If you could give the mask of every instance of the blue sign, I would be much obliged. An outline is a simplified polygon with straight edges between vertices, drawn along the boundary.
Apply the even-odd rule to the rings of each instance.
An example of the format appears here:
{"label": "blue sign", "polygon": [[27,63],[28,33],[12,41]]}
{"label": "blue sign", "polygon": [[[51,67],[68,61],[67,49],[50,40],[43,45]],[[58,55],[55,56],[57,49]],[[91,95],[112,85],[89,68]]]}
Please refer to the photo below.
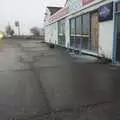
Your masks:
{"label": "blue sign", "polygon": [[99,22],[101,22],[111,20],[113,19],[113,3],[109,3],[109,4],[104,5],[99,8]]}

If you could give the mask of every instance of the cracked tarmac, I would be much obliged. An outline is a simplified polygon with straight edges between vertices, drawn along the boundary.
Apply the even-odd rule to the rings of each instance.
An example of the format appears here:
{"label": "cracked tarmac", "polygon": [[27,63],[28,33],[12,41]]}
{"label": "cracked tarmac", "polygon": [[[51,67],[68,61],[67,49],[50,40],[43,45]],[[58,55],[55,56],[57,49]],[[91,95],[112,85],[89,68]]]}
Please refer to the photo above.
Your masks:
{"label": "cracked tarmac", "polygon": [[115,66],[94,64],[94,59],[89,57],[70,54],[66,51],[58,48],[51,49],[45,44],[38,41],[32,40],[28,41],[22,40],[6,40],[3,48],[0,49],[0,119],[3,120],[13,119],[18,120],[110,120],[114,119],[119,120],[120,112],[120,92],[120,78],[119,74],[120,72],[120,68]]}

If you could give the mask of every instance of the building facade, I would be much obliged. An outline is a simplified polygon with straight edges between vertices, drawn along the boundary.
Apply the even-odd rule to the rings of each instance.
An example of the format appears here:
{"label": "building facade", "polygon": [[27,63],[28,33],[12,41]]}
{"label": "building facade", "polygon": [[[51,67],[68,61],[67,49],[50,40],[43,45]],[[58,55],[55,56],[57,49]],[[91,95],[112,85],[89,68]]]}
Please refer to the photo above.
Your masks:
{"label": "building facade", "polygon": [[66,47],[66,48],[79,49],[83,52],[89,54],[95,55],[104,56],[109,59],[110,59],[115,63],[120,61],[120,45],[119,47],[120,41],[119,33],[120,29],[119,20],[120,20],[119,16],[120,4],[119,0],[71,0],[67,0],[67,1],[64,8],[60,9],[59,11],[52,15],[48,18],[47,24],[45,24],[45,41],[60,45]]}

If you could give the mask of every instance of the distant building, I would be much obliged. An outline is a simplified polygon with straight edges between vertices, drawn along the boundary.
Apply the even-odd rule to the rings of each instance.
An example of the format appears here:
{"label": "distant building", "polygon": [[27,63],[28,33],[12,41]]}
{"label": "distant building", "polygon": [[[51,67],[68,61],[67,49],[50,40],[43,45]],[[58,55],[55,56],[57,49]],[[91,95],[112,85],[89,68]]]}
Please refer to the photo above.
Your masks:
{"label": "distant building", "polygon": [[59,10],[62,8],[60,7],[47,7],[45,11],[45,15],[44,22],[45,24],[43,25],[46,25],[48,23],[50,22],[48,20],[50,16],[54,14]]}
{"label": "distant building", "polygon": [[45,32],[45,41],[47,42],[51,42],[60,46],[75,49],[81,49],[82,52],[93,55],[105,56],[107,58],[112,59],[113,63],[120,62],[120,22],[119,24],[120,16],[120,4],[119,0],[66,0],[66,2],[65,6],[58,11],[53,14],[48,15],[49,11],[45,13],[49,16],[45,16],[44,26]]}
{"label": "distant building", "polygon": [[44,28],[40,28],[40,36],[44,36]]}
{"label": "distant building", "polygon": [[49,9],[50,13],[50,15],[52,15],[56,13],[57,11],[61,9],[61,7],[46,7]]}

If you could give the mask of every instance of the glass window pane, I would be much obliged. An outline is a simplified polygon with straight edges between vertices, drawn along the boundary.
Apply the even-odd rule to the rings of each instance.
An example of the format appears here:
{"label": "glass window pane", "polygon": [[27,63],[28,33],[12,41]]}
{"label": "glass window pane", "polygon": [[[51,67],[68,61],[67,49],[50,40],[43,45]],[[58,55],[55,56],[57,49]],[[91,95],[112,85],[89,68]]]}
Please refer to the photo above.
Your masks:
{"label": "glass window pane", "polygon": [[58,44],[65,45],[65,19],[61,19],[63,20],[58,21]]}
{"label": "glass window pane", "polygon": [[58,23],[58,33],[61,34],[65,34],[65,20],[63,19],[64,20],[60,20]]}
{"label": "glass window pane", "polygon": [[75,35],[75,18],[74,18],[70,20],[70,33]]}
{"label": "glass window pane", "polygon": [[75,46],[75,18],[74,18],[70,20],[70,46],[73,47]]}
{"label": "glass window pane", "polygon": [[58,33],[61,33],[61,29],[60,20],[58,23]]}
{"label": "glass window pane", "polygon": [[88,49],[88,37],[82,37],[82,49]]}
{"label": "glass window pane", "polygon": [[82,49],[88,49],[89,40],[89,36],[90,24],[90,15],[88,14],[86,14],[82,16],[82,36],[83,34],[82,39]]}
{"label": "glass window pane", "polygon": [[120,3],[119,1],[116,5],[117,12],[118,11],[120,11]]}
{"label": "glass window pane", "polygon": [[82,19],[84,20],[82,21],[83,27],[83,34],[87,35],[85,34],[87,34],[88,36],[90,23],[90,18],[89,14],[85,14],[86,15],[83,15]]}
{"label": "glass window pane", "polygon": [[80,35],[82,32],[82,28],[81,30],[82,26],[81,21],[81,16],[80,16],[76,18],[76,35]]}

